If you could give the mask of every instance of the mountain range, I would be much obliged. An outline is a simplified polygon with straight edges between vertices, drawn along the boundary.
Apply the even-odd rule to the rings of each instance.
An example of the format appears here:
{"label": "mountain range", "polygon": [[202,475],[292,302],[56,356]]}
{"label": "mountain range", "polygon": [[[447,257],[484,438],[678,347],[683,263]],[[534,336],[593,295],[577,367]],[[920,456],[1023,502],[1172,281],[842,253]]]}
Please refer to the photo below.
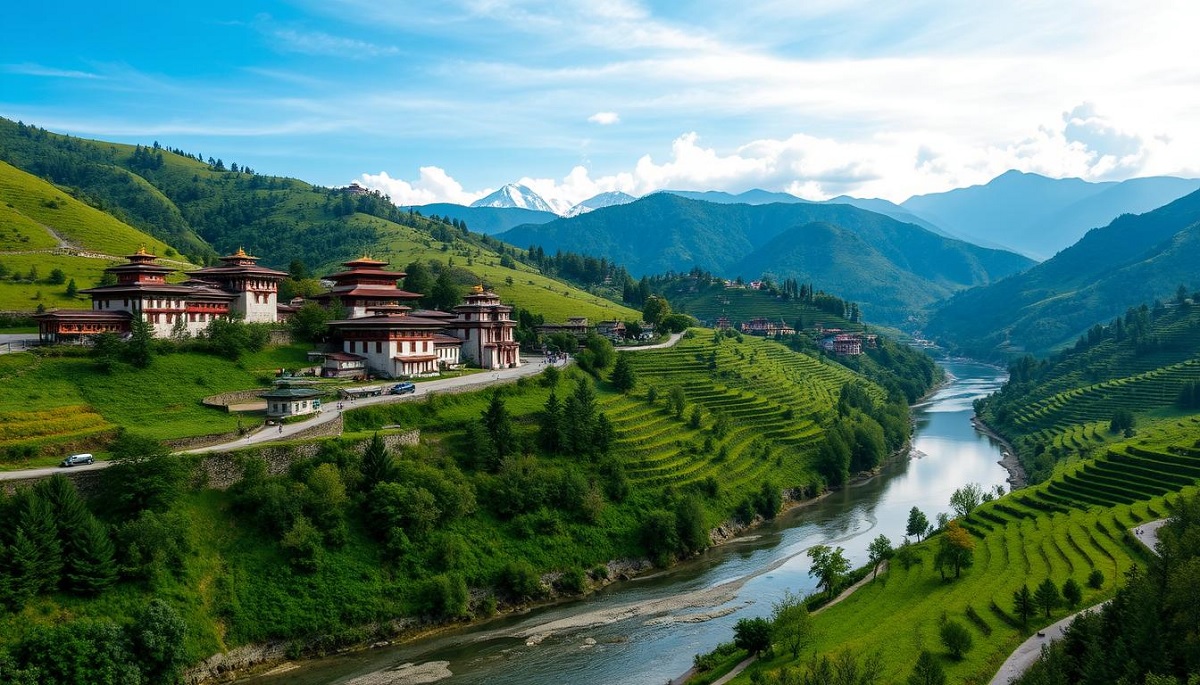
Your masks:
{"label": "mountain range", "polygon": [[896,322],[960,289],[989,282],[1032,266],[1032,261],[1014,253],[980,247],[942,236],[918,226],[849,205],[808,203],[720,204],[657,192],[635,202],[541,224],[519,226],[496,237],[515,245],[537,245],[549,252],[560,250],[607,257],[637,275],[689,270],[698,267],[731,278],[738,275],[755,280],[767,272],[777,278],[797,278],[859,302],[872,320]]}
{"label": "mountain range", "polygon": [[[1039,261],[1074,243],[1090,229],[1106,225],[1120,215],[1144,213],[1200,188],[1200,180],[1169,177],[1146,177],[1117,182],[1092,183],[1078,178],[1052,179],[1037,174],[1009,171],[982,185],[911,197],[899,205],[884,199],[841,196],[821,201],[816,204],[847,204],[920,226],[943,236],[964,240],[981,246],[1016,251]],[[632,201],[636,198],[621,192],[603,193],[573,206],[547,201],[525,185],[511,183],[469,206],[442,204],[415,207],[422,212],[463,220],[475,231],[493,235],[525,223],[542,223]],[[737,194],[720,191],[663,190],[657,192],[718,204],[790,204],[815,203],[787,193],[753,189]]]}
{"label": "mountain range", "polygon": [[1200,273],[1196,268],[1200,254],[1200,190],[1142,215],[1123,215],[1104,227],[1091,230],[1080,241],[1039,265],[997,283],[958,294],[933,313],[925,333],[950,342],[969,355],[986,356],[1024,352],[1043,353],[1069,343],[1095,323],[1107,321],[1133,306],[1173,295],[1180,284],[1193,291],[1200,289]]}
{"label": "mountain range", "polygon": [[929,221],[954,235],[975,243],[1006,247],[1040,260],[1051,256],[1079,240],[1089,229],[1106,225],[1121,214],[1140,214],[1159,207],[1200,188],[1200,180],[1168,177],[1146,177],[1117,182],[1092,183],[1077,178],[1053,179],[1036,174],[1009,171],[982,185],[913,197],[900,204],[901,208]]}

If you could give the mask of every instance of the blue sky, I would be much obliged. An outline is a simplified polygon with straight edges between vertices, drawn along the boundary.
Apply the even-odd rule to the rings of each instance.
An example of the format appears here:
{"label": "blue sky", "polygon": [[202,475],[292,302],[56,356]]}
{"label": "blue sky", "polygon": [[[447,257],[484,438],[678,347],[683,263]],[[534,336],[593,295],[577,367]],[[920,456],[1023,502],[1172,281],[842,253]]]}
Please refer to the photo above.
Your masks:
{"label": "blue sky", "polygon": [[385,191],[399,202],[470,201],[509,181],[521,181],[564,205],[610,189],[642,194],[660,188],[741,190],[758,187],[820,199],[840,194],[895,199],[988,181],[1009,168],[1099,181],[1157,174],[1200,176],[1200,49],[1190,32],[1200,18],[1194,3],[1077,1],[1004,3],[808,1],[603,2],[474,0],[431,2],[336,0],[273,2],[83,2],[68,0],[54,4],[10,3],[0,50],[0,115],[76,135],[128,142],[154,142],[326,185],[358,181]]}

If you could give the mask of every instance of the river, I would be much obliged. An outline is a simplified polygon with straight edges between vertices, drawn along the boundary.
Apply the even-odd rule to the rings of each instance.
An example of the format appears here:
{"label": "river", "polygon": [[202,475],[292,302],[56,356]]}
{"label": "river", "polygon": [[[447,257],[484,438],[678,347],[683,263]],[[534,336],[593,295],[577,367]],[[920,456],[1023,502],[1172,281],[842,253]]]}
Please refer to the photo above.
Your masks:
{"label": "river", "polygon": [[395,685],[430,682],[461,684],[515,685],[664,683],[688,670],[694,656],[732,638],[733,624],[740,618],[770,615],[772,604],[789,591],[806,594],[815,589],[805,550],[817,543],[843,547],[855,567],[867,562],[867,544],[881,533],[897,544],[904,534],[909,510],[916,505],[932,520],[938,512],[948,511],[952,491],[974,481],[989,489],[1006,483],[999,444],[971,427],[972,401],[999,388],[1005,375],[994,367],[953,361],[944,365],[952,379],[927,401],[914,408],[915,427],[911,459],[895,460],[884,467],[879,476],[784,514],[746,538],[710,550],[700,558],[657,575],[614,585],[583,600],[550,606],[401,645],[307,662],[292,670],[245,680],[256,685]]}

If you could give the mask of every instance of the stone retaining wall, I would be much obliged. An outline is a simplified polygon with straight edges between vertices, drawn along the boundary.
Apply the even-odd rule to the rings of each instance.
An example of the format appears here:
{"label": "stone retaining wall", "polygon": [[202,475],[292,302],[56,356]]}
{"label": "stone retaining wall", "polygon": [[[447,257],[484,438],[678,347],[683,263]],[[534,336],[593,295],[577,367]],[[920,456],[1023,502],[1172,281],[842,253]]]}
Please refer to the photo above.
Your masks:
{"label": "stone retaining wall", "polygon": [[[78,471],[64,468],[59,472],[74,484],[81,495],[87,497],[95,495],[99,490],[101,470]],[[0,491],[10,495],[14,493],[17,488],[24,487],[31,487],[45,477],[34,477],[25,479],[0,481]]]}
{"label": "stone retaining wall", "polygon": [[258,388],[254,389],[228,392],[206,397],[201,400],[202,404],[213,407],[226,408],[231,404],[237,404],[260,399],[260,395],[269,391],[269,388]]}
{"label": "stone retaining wall", "polygon": [[[202,481],[207,488],[223,490],[240,481],[243,476],[245,459],[260,458],[266,462],[268,475],[280,475],[286,473],[294,462],[314,457],[320,452],[321,442],[310,442],[296,445],[267,446],[247,449],[232,453],[220,453],[206,456],[201,462]],[[402,446],[416,446],[419,442],[420,430],[412,430],[407,432],[380,436],[389,449],[394,450]],[[369,441],[363,440],[352,447],[361,454],[366,448]]]}

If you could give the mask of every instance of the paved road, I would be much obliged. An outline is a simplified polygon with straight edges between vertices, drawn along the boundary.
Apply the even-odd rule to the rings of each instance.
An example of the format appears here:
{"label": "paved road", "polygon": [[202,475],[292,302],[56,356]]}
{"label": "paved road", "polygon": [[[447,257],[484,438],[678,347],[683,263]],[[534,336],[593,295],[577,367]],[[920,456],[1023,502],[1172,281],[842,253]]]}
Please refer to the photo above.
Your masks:
{"label": "paved road", "polygon": [[20,334],[0,334],[0,354],[15,352],[25,351],[29,345],[36,345],[38,341],[38,333],[22,333]]}
{"label": "paved road", "polygon": [[[546,367],[540,358],[523,358],[521,367],[472,374],[458,377],[416,382],[416,392],[405,395],[383,395],[343,401],[343,405],[346,410],[367,406],[416,400],[435,392],[463,388],[480,388],[512,381],[516,379],[541,373]],[[340,413],[335,406],[325,405],[320,413],[305,421],[286,424],[281,427],[265,427],[234,441],[183,451],[182,453],[195,454],[228,451],[288,439],[300,432],[336,419]],[[379,381],[376,385],[391,386],[390,381]],[[557,367],[565,366],[565,362],[558,362]]]}
{"label": "paved road", "polygon": [[[1040,631],[1020,645],[1003,664],[994,678],[990,681],[990,685],[1007,685],[1024,673],[1040,655],[1042,647],[1057,639],[1061,638],[1065,629],[1077,616],[1098,610],[1108,603],[1104,602],[1067,617]],[[1153,552],[1157,545],[1157,532],[1167,521],[1163,519],[1146,523],[1132,529],[1136,537]]]}
{"label": "paved road", "polygon": [[[541,373],[546,367],[541,357],[522,358],[522,367],[483,372],[454,378],[438,379],[416,383],[416,393],[401,396],[385,395],[343,402],[344,407],[349,409],[364,406],[414,400],[435,392],[461,388],[480,388],[508,382]],[[207,453],[229,451],[289,439],[300,432],[336,419],[340,412],[331,406],[329,411],[325,411],[305,421],[287,424],[280,429],[276,427],[262,428],[234,441],[188,450],[180,453]],[[52,467],[14,471],[0,472],[0,481],[44,478],[67,469]],[[666,342],[649,345],[619,348],[625,351],[636,351],[669,347],[677,343],[683,334],[672,334]],[[110,462],[100,461],[94,464],[71,467],[74,471],[86,471],[102,469],[108,466]],[[558,362],[557,367],[565,366],[568,362]],[[388,381],[378,383],[386,385]]]}

